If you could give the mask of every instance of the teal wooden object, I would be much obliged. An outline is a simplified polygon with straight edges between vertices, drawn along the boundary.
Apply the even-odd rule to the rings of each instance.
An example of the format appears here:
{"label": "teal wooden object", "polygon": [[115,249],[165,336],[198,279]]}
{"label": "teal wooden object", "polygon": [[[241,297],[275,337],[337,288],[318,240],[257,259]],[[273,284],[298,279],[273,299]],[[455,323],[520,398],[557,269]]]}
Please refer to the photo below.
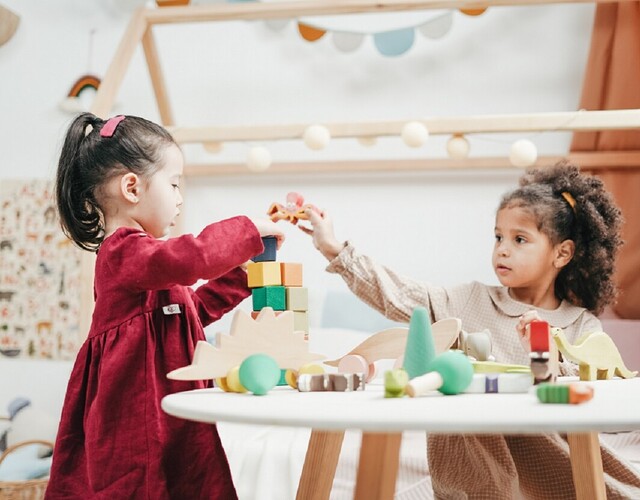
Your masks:
{"label": "teal wooden object", "polygon": [[281,374],[280,368],[275,360],[271,357],[265,354],[255,354],[248,357],[240,364],[239,375],[240,382],[244,387],[255,395],[265,395],[270,390],[278,384]]}
{"label": "teal wooden object", "polygon": [[428,312],[424,307],[416,307],[411,316],[404,357],[403,366],[411,379],[424,374],[430,371],[429,365],[436,356],[435,344],[432,333],[430,320]]}
{"label": "teal wooden object", "polygon": [[446,395],[453,395],[461,393],[469,386],[473,378],[474,371],[471,363],[468,357],[460,351],[447,351],[434,358],[429,366],[429,371],[435,371],[439,373],[443,380],[442,386],[437,390]]}
{"label": "teal wooden object", "polygon": [[264,287],[252,288],[252,302],[254,311],[259,311],[266,307],[270,307],[275,311],[284,311],[286,308],[286,288],[283,286],[268,286]]}

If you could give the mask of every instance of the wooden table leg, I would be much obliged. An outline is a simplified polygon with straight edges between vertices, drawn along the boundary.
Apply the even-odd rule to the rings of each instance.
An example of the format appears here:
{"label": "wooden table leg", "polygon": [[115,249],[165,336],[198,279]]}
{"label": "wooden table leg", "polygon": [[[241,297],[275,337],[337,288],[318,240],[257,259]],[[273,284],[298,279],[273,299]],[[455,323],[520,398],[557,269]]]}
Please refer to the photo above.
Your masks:
{"label": "wooden table leg", "polygon": [[606,494],[600,446],[597,432],[591,432],[587,433],[568,434],[567,437],[570,449],[570,456],[573,474],[573,478],[576,491],[576,496],[578,500],[606,500]]}
{"label": "wooden table leg", "polygon": [[297,493],[296,500],[329,500],[331,490],[344,436],[344,431],[337,431],[333,432],[312,430]]}
{"label": "wooden table leg", "polygon": [[363,433],[354,500],[374,500],[393,499],[395,491],[395,486],[399,462],[399,456],[402,433]]}

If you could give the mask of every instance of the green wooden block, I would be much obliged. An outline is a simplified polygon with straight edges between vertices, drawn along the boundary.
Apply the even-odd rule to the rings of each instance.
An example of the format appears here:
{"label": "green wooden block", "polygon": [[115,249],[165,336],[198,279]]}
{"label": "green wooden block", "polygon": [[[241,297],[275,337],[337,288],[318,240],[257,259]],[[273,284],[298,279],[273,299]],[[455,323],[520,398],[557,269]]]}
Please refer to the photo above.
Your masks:
{"label": "green wooden block", "polygon": [[270,307],[275,311],[284,311],[286,307],[286,294],[285,287],[281,286],[270,286],[266,287],[252,288],[252,302],[254,311],[259,311],[266,307]]}

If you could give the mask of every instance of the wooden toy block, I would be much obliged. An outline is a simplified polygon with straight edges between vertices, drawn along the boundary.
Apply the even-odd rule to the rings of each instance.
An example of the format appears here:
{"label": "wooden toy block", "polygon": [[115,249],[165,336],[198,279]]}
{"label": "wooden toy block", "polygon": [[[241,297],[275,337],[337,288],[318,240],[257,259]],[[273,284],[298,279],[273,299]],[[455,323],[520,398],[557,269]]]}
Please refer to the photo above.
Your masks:
{"label": "wooden toy block", "polygon": [[303,312],[308,310],[308,289],[305,287],[286,287],[286,310],[298,311]]}
{"label": "wooden toy block", "polygon": [[281,285],[280,263],[276,262],[251,262],[247,264],[248,287],[253,288],[269,286],[277,286]]}
{"label": "wooden toy block", "polygon": [[324,359],[323,355],[310,353],[303,334],[293,331],[293,311],[286,311],[276,317],[272,308],[264,308],[254,321],[248,314],[241,310],[236,311],[232,321],[230,335],[218,334],[216,347],[205,341],[198,342],[190,365],[173,370],[166,376],[173,380],[203,380],[225,378],[231,369],[242,364],[245,359],[254,354],[262,354],[272,357],[280,368],[298,370],[304,365]]}
{"label": "wooden toy block", "polygon": [[302,268],[302,264],[298,263],[280,263],[281,269],[282,285],[289,287],[301,287],[303,284]]}
{"label": "wooden toy block", "polygon": [[537,386],[536,395],[541,403],[562,404],[579,404],[593,399],[594,389],[590,385],[576,383],[564,384],[552,384],[544,383]]}
{"label": "wooden toy block", "polygon": [[341,373],[337,374],[333,373],[331,374],[301,374],[298,378],[297,382],[298,390],[301,392],[329,391],[336,392],[345,392],[365,389],[365,381],[362,374],[354,373]]}
{"label": "wooden toy block", "polygon": [[266,307],[270,307],[275,311],[284,311],[286,308],[286,298],[285,287],[281,286],[265,286],[267,287],[252,288],[252,302],[254,311],[259,311]]}
{"label": "wooden toy block", "polygon": [[[408,329],[405,327],[394,327],[373,334],[345,355],[359,355],[365,358],[369,364],[382,359],[396,359],[402,357],[407,343]],[[432,334],[435,342],[436,353],[441,353],[451,348],[457,339],[461,330],[461,320],[457,318],[445,318],[431,325]],[[325,361],[324,363],[328,365],[337,367],[342,357],[334,360]]]}
{"label": "wooden toy block", "polygon": [[[253,320],[257,319],[261,311],[262,310],[259,310],[255,311],[251,311],[250,314]],[[276,317],[283,313],[285,311],[274,311],[274,313]]]}
{"label": "wooden toy block", "polygon": [[474,373],[471,383],[464,392],[467,393],[527,393],[533,384],[533,378],[530,371],[527,373]]}
{"label": "wooden toy block", "polygon": [[264,251],[260,254],[251,259],[254,262],[272,262],[276,261],[277,245],[277,239],[272,236],[267,237],[261,237],[264,245]]}
{"label": "wooden toy block", "polygon": [[532,321],[527,327],[531,349],[530,356],[530,366],[534,379],[534,384],[545,382],[555,382],[559,373],[559,358],[558,349],[551,336],[551,330],[547,321]]}
{"label": "wooden toy block", "polygon": [[564,357],[579,365],[579,372],[580,380],[610,379],[615,375],[624,378],[632,378],[637,375],[637,371],[631,371],[626,367],[616,346],[612,339],[604,332],[589,333],[580,337],[573,346],[569,343],[562,329],[554,328],[552,332],[554,343]]}
{"label": "wooden toy block", "polygon": [[400,398],[404,396],[407,384],[408,384],[409,380],[407,372],[404,369],[400,368],[386,371],[384,375],[384,385],[385,389],[384,396],[386,398]]}
{"label": "wooden toy block", "polygon": [[297,332],[303,332],[308,333],[309,329],[308,312],[304,311],[293,311],[294,317],[294,330]]}

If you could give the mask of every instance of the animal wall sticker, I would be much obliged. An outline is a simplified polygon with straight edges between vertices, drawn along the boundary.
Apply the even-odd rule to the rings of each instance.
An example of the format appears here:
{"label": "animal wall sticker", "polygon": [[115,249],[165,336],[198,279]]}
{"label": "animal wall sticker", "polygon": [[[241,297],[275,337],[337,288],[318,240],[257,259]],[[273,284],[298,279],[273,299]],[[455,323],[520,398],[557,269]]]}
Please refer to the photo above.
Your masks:
{"label": "animal wall sticker", "polygon": [[44,180],[13,181],[4,179],[0,184],[0,355],[52,359],[73,359],[81,342],[79,331],[80,285],[80,250],[74,247],[61,231],[52,197],[52,184]]}

